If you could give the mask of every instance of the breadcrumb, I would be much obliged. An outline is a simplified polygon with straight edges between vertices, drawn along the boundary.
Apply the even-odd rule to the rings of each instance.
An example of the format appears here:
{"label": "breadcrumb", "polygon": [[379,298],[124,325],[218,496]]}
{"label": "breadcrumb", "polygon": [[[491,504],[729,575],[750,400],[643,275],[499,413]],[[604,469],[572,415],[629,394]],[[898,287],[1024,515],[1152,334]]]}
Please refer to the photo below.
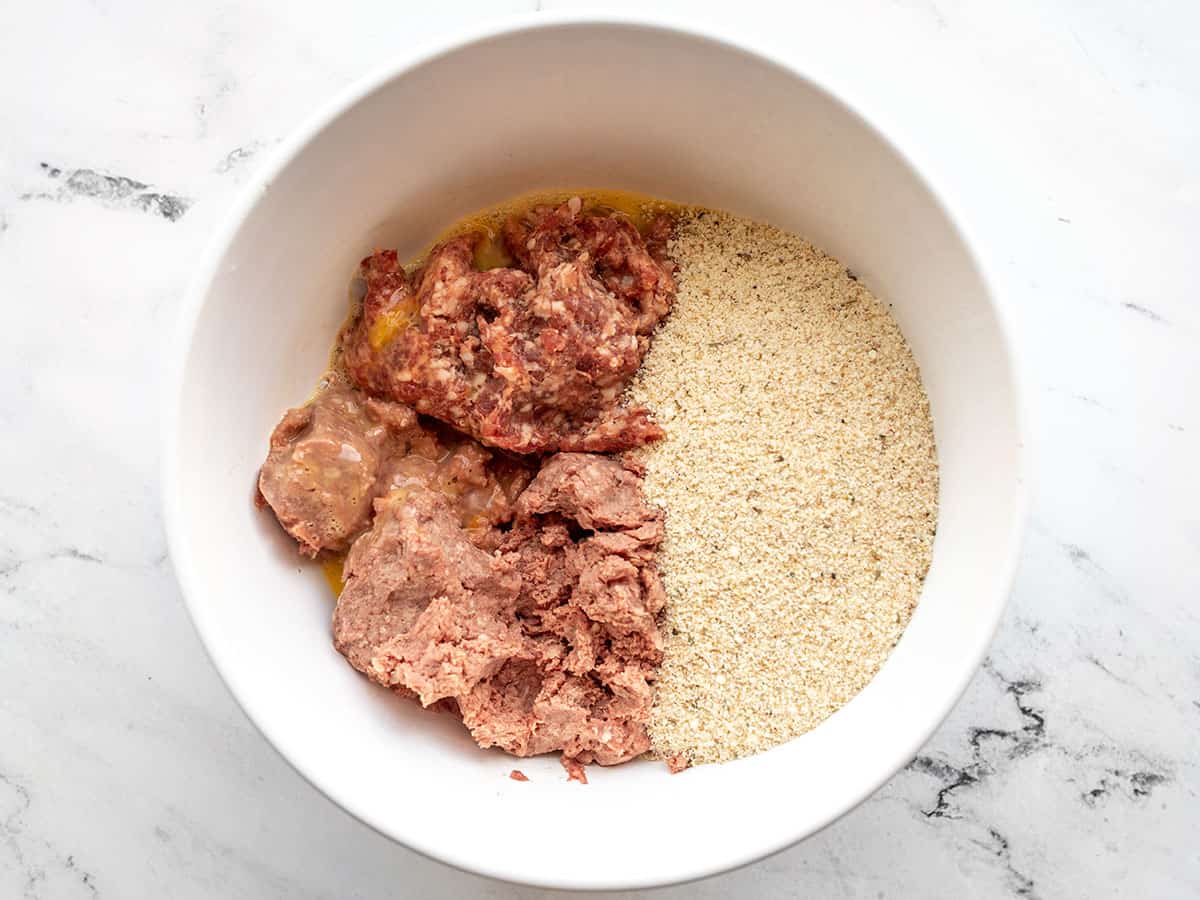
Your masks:
{"label": "breadcrumb", "polygon": [[652,407],[668,438],[635,454],[646,465],[646,496],[667,510],[666,539],[659,557],[669,600],[664,624],[665,650],[649,727],[656,756],[674,761],[672,767],[729,760],[762,751],[806,732],[852,698],[875,675],[911,617],[929,565],[936,522],[938,477],[930,408],[911,352],[888,310],[843,265],[794,234],[725,214],[695,209],[682,215],[670,251],[679,268],[678,298],[630,390],[630,401]]}

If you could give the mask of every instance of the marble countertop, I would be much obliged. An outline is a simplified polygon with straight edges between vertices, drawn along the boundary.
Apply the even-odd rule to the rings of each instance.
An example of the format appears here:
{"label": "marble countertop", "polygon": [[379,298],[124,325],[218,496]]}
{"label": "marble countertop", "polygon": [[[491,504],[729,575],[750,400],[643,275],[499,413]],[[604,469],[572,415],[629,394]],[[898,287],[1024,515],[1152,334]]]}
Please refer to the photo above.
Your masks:
{"label": "marble countertop", "polygon": [[[1188,897],[1200,894],[1196,806],[1200,772],[1200,301],[1200,5],[1176,2],[1014,3],[854,0],[787,13],[751,3],[671,3],[678,13],[715,20],[824,73],[933,172],[974,231],[1015,317],[1035,422],[1036,499],[1011,604],[990,656],[953,714],[913,761],[869,801],[815,838],[753,866],[660,897]],[[429,4],[418,10],[379,0],[318,4],[74,2],[8,5],[0,17],[0,359],[0,764],[0,897],[550,897],[457,872],[396,846],[343,814],[301,780],[247,723],[216,675],[189,624],[167,557],[159,510],[159,390],[168,334],[196,256],[258,159],[318,103],[394,51],[474,20],[536,5],[499,0]]]}

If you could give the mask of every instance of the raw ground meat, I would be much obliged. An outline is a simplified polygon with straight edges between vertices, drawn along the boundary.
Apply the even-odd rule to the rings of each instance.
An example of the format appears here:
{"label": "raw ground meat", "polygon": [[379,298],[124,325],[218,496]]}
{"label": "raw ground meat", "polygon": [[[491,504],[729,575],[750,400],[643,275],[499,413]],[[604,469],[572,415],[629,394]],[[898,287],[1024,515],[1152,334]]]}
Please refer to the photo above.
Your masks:
{"label": "raw ground meat", "polygon": [[352,546],[344,567],[345,583],[333,616],[334,645],[353,666],[387,687],[402,686],[413,692],[424,705],[463,693],[463,686],[495,674],[509,657],[520,652],[524,642],[514,614],[521,581],[511,565],[472,545],[443,496],[425,488],[399,489],[376,501],[375,526]]}
{"label": "raw ground meat", "polygon": [[425,426],[407,405],[374,399],[343,385],[332,385],[317,395],[309,404],[288,411],[271,436],[269,454],[259,473],[259,495],[306,555],[314,556],[322,550],[340,552],[371,525],[373,500],[397,487],[427,486],[448,497],[458,521],[477,545],[495,547],[501,537],[495,526],[511,520],[513,501],[531,479],[530,464],[495,453],[445,428]]}
{"label": "raw ground meat", "polygon": [[349,550],[333,619],[334,645],[358,671],[398,693],[458,715],[478,743],[524,757],[559,750],[569,776],[586,783],[585,764],[620,764],[650,749],[646,728],[662,643],[657,624],[666,599],[655,559],[663,534],[663,514],[644,501],[640,471],[633,463],[594,454],[641,446],[663,436],[647,409],[622,407],[621,397],[676,295],[666,250],[673,221],[660,216],[641,235],[626,217],[590,208],[576,198],[557,207],[542,206],[505,224],[503,239],[520,268],[474,269],[475,235],[462,235],[439,244],[410,277],[391,250],[376,252],[361,264],[366,288],[361,313],[342,337],[342,362],[353,386],[335,381],[305,406],[288,412],[275,430],[259,480],[259,496],[308,555]]}
{"label": "raw ground meat", "polygon": [[580,198],[575,198],[557,207],[539,206],[522,216],[512,218],[504,226],[504,242],[522,268],[540,280],[564,265],[579,265],[633,312],[633,331],[647,337],[668,313],[675,294],[675,284],[666,259],[666,242],[670,235],[671,219],[665,215],[657,217],[650,223],[645,239],[627,218],[612,214],[605,215],[583,210]]}
{"label": "raw ground meat", "polygon": [[380,684],[417,697],[424,706],[451,700],[480,746],[497,746],[520,757],[561,750],[569,773],[592,761],[607,765],[630,760],[650,748],[645,728],[662,643],[656,623],[665,599],[654,558],[663,533],[663,515],[643,500],[639,473],[620,461],[592,454],[562,453],[551,457],[516,502],[516,519],[494,554],[472,545],[442,495],[421,487],[401,488],[375,501],[375,524],[352,548],[345,565],[346,582],[334,614],[334,644],[352,665]]}
{"label": "raw ground meat", "polygon": [[423,267],[408,279],[394,251],[379,251],[363,261],[361,275],[367,285],[361,314],[344,338],[344,363],[353,380],[371,394],[410,404],[418,411],[450,423],[488,445],[522,453],[574,450],[600,452],[623,450],[655,441],[663,435],[645,407],[623,408],[619,399],[647,351],[653,330],[669,311],[676,287],[664,254],[671,222],[663,217],[650,225],[650,246],[626,218],[584,210],[578,197],[558,207],[540,207],[504,226],[505,242],[523,269],[474,270],[471,259],[480,235],[461,235],[434,247]]}
{"label": "raw ground meat", "polygon": [[313,403],[288,411],[271,435],[269,454],[261,469],[258,484],[261,497],[270,505],[281,525],[299,542],[301,551],[311,556],[323,549],[340,550],[369,525],[383,458],[397,447],[407,448],[409,436],[420,433],[416,415],[409,407],[366,398],[353,389],[337,388],[323,392]]}

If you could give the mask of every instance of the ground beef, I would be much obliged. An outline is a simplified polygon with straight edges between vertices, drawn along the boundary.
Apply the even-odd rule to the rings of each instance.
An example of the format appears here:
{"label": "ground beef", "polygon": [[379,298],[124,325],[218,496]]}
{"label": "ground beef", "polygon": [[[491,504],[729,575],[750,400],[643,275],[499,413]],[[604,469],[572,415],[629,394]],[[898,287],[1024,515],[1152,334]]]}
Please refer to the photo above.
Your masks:
{"label": "ground beef", "polygon": [[663,533],[662,514],[644,502],[638,473],[617,460],[589,454],[565,453],[552,456],[516,502],[515,522],[494,554],[472,545],[442,495],[421,487],[399,489],[376,501],[375,526],[355,543],[346,561],[346,582],[334,614],[335,647],[367,677],[429,705],[450,699],[478,744],[525,756],[560,750],[569,766],[621,763],[649,748],[646,730],[655,667],[662,658],[657,621],[665,599],[654,558]]}
{"label": "ground beef", "polygon": [[531,478],[531,464],[487,450],[471,440],[428,422],[422,424],[414,410],[403,404],[370,398],[355,389],[336,384],[320,392],[308,405],[288,411],[271,436],[269,454],[261,469],[258,484],[261,501],[270,506],[282,526],[299,542],[301,552],[313,557],[322,550],[340,552],[371,525],[373,500],[397,487],[427,486],[447,497],[458,522],[477,545],[495,547],[501,537],[495,526],[511,520],[514,500]]}
{"label": "ground beef", "polygon": [[583,210],[581,201],[577,198],[557,207],[539,206],[523,216],[511,218],[504,226],[504,242],[522,268],[540,280],[563,266],[578,265],[628,308],[635,335],[648,336],[668,313],[675,294],[675,284],[666,260],[666,241],[670,234],[671,220],[665,216],[656,217],[649,225],[647,236],[643,237],[626,217],[614,214],[597,214]]}
{"label": "ground beef", "polygon": [[651,248],[625,217],[583,210],[577,197],[557,208],[540,207],[504,226],[505,241],[522,268],[475,271],[471,261],[479,235],[462,235],[434,247],[423,267],[408,278],[393,251],[380,251],[363,261],[361,275],[367,287],[361,315],[344,339],[345,366],[356,383],[374,395],[411,404],[416,410],[449,423],[489,445],[523,453],[560,450],[615,451],[646,444],[663,436],[645,407],[623,408],[619,399],[648,349],[651,332],[668,312],[675,293],[674,280],[665,261],[666,219],[653,223]]}

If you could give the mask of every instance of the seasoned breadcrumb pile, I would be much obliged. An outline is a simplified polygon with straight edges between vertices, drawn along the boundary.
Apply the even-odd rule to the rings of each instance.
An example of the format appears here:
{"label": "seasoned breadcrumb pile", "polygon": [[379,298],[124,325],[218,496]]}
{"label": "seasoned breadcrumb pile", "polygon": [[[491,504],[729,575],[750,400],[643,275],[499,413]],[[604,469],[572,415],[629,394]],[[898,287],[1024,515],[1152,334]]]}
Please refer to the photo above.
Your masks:
{"label": "seasoned breadcrumb pile", "polygon": [[707,210],[683,214],[670,248],[678,267],[679,292],[673,313],[661,328],[627,399],[655,410],[668,438],[637,453],[646,466],[647,497],[667,510],[666,539],[660,561],[667,590],[666,643],[649,729],[656,754],[680,765],[726,761],[773,747],[816,726],[862,689],[878,670],[911,618],[930,559],[936,522],[938,475],[929,405],[909,348],[886,308],[841,264],[800,238],[766,225]]}

